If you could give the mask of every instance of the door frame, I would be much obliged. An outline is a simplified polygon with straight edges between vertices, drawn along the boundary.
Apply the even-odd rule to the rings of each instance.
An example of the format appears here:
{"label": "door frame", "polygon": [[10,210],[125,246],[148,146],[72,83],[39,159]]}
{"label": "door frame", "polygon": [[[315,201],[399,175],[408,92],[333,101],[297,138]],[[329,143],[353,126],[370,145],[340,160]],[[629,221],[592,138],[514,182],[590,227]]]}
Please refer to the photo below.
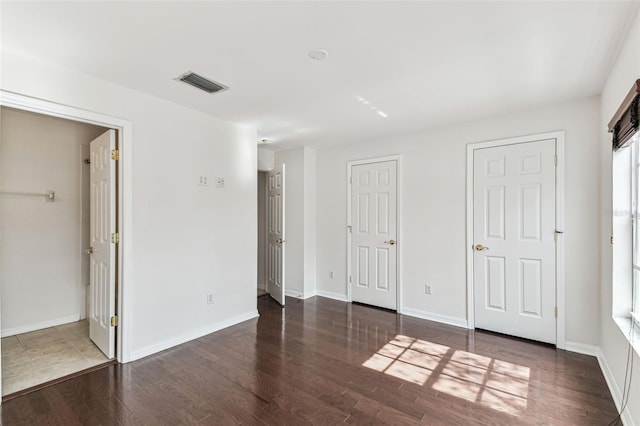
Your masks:
{"label": "door frame", "polygon": [[347,286],[347,302],[352,303],[352,283],[348,281],[352,275],[351,246],[352,244],[351,231],[352,227],[351,218],[352,208],[351,204],[352,188],[351,182],[353,166],[391,161],[396,161],[397,166],[396,187],[396,241],[396,311],[401,314],[403,313],[402,292],[402,278],[401,259],[403,243],[402,227],[402,158],[400,154],[349,161],[347,163],[347,225],[345,230],[347,243],[347,271],[345,279]]}
{"label": "door frame", "polygon": [[[555,171],[556,175],[556,198],[555,225],[557,231],[564,231],[564,205],[565,166],[564,161],[565,131],[556,131],[552,132],[467,144],[467,164],[466,171],[467,175],[466,192],[467,224],[466,228],[467,298],[467,323],[469,329],[475,329],[473,265],[473,248],[474,240],[473,215],[474,151],[479,149],[533,142],[549,139],[555,139],[557,164]],[[564,233],[559,233],[556,239],[555,273],[556,283],[556,307],[558,308],[556,322],[556,348],[565,349],[565,292]]]}
{"label": "door frame", "polygon": [[118,329],[116,333],[116,358],[118,362],[123,363],[129,362],[131,347],[132,312],[131,305],[131,291],[133,255],[131,236],[132,232],[132,196],[133,192],[132,181],[132,143],[133,135],[131,122],[123,119],[24,95],[0,89],[0,105],[17,109],[94,125],[115,129],[117,133],[120,156],[117,174],[118,208],[116,212],[120,239],[117,257],[116,277],[118,281],[117,300]]}

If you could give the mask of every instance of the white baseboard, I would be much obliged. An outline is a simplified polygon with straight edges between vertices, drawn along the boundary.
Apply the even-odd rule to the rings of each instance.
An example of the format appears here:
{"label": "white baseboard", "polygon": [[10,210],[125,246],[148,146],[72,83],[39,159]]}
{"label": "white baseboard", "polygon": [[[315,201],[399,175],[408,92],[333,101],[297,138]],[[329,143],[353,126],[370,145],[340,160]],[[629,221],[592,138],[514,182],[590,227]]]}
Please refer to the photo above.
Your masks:
{"label": "white baseboard", "polygon": [[[619,412],[622,405],[622,393],[619,388],[604,355],[601,350],[598,350],[597,358],[602,372],[616,406]],[[624,426],[637,426],[630,414],[629,409],[627,409],[620,415]]]}
{"label": "white baseboard", "polygon": [[285,290],[285,295],[289,297],[297,298],[298,299],[307,299],[316,295],[315,291],[308,292],[303,294],[296,290],[290,291],[292,290]]}
{"label": "white baseboard", "polygon": [[285,296],[290,297],[301,299],[304,299],[303,294],[300,292],[296,290],[285,290]]}
{"label": "white baseboard", "polygon": [[601,352],[599,347],[597,346],[580,343],[579,342],[565,341],[565,347],[562,349],[569,351],[586,355],[597,357],[599,356]]}
{"label": "white baseboard", "polygon": [[452,317],[433,313],[425,311],[404,307],[401,310],[402,314],[423,319],[442,323],[458,327],[468,328],[468,321],[464,318]]}
{"label": "white baseboard", "polygon": [[348,302],[347,296],[345,294],[330,292],[319,290],[317,290],[315,295],[345,302]]}
{"label": "white baseboard", "polygon": [[252,311],[239,315],[233,317],[200,329],[186,333],[181,335],[131,352],[129,361],[133,361],[162,351],[212,333],[248,320],[258,317],[259,315],[257,310],[252,310]]}
{"label": "white baseboard", "polygon": [[23,326],[4,329],[0,332],[2,338],[24,333],[26,333],[43,329],[61,325],[73,322],[79,321],[81,316],[80,313],[76,313],[76,314],[44,321]]}

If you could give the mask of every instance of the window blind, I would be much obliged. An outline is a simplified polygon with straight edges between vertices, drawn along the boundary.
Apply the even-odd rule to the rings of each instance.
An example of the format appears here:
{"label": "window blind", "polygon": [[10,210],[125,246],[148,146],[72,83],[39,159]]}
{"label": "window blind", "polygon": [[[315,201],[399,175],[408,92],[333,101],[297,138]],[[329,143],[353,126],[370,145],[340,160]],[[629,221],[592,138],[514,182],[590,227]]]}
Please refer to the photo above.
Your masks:
{"label": "window blind", "polygon": [[632,136],[639,130],[640,116],[639,108],[640,98],[640,79],[637,79],[631,89],[609,123],[608,128],[609,132],[613,133],[612,148],[615,152],[627,146]]}

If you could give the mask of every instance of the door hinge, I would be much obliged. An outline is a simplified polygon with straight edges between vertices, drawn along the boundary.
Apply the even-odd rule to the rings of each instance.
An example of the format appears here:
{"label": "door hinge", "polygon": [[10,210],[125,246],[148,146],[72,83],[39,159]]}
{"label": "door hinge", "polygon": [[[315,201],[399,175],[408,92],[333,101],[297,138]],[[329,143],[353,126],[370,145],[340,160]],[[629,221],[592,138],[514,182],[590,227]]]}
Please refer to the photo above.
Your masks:
{"label": "door hinge", "polygon": [[119,150],[115,149],[111,151],[111,156],[112,160],[118,161],[119,159]]}
{"label": "door hinge", "polygon": [[352,277],[350,275],[349,277],[349,283],[353,282],[352,281]]}
{"label": "door hinge", "polygon": [[558,315],[558,309],[556,306],[554,309],[554,315],[557,319]]}
{"label": "door hinge", "polygon": [[557,168],[558,162],[558,156],[556,155],[554,155],[554,164]]}
{"label": "door hinge", "polygon": [[118,325],[118,316],[116,315],[117,316],[112,316],[110,319],[110,323],[112,327],[117,327]]}
{"label": "door hinge", "polygon": [[117,244],[119,243],[119,233],[112,233],[111,239],[112,243]]}
{"label": "door hinge", "polygon": [[610,236],[610,245],[613,245],[614,243],[614,237],[612,236]]}
{"label": "door hinge", "polygon": [[349,184],[352,184],[352,178],[350,175],[349,180]]}

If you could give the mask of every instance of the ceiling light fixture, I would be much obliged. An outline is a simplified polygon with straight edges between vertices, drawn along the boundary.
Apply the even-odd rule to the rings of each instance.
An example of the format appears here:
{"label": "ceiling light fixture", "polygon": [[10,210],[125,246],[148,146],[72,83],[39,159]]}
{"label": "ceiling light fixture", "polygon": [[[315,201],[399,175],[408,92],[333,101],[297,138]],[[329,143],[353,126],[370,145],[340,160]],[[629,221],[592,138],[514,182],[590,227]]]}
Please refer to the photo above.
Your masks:
{"label": "ceiling light fixture", "polygon": [[326,59],[328,56],[328,51],[324,49],[313,49],[308,52],[309,57],[314,60],[316,61],[320,61]]}
{"label": "ceiling light fixture", "polygon": [[266,145],[274,143],[273,142],[273,141],[269,139],[263,138],[261,139],[260,139],[259,143],[262,144]]}

